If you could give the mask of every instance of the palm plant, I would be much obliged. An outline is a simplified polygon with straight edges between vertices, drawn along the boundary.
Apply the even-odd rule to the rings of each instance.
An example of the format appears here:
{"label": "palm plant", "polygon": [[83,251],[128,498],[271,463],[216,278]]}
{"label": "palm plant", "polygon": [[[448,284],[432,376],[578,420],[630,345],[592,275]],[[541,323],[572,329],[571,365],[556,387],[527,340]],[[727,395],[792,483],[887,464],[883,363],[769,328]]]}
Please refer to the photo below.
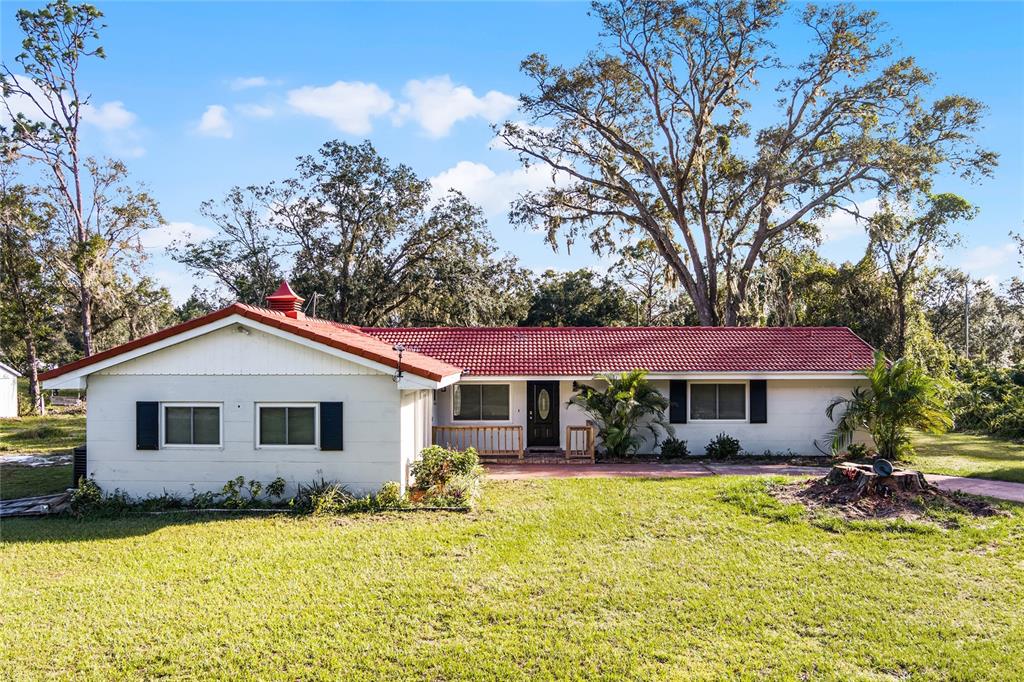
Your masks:
{"label": "palm plant", "polygon": [[635,452],[643,441],[638,432],[642,429],[649,430],[657,443],[660,431],[671,434],[672,430],[664,414],[669,404],[667,398],[646,379],[647,370],[636,369],[617,376],[611,375],[601,375],[594,377],[605,384],[603,388],[582,385],[567,404],[576,406],[589,415],[597,425],[599,437],[607,454],[614,457],[623,457]]}
{"label": "palm plant", "polygon": [[928,375],[918,364],[904,357],[890,364],[881,353],[876,351],[873,366],[859,372],[868,379],[868,385],[854,388],[850,397],[833,399],[826,409],[827,418],[834,421],[837,410],[842,409],[840,418],[831,434],[833,454],[851,443],[857,429],[866,429],[872,436],[880,456],[890,460],[913,454],[909,433],[914,429],[934,433],[941,433],[952,427],[952,418],[944,402],[944,383]]}

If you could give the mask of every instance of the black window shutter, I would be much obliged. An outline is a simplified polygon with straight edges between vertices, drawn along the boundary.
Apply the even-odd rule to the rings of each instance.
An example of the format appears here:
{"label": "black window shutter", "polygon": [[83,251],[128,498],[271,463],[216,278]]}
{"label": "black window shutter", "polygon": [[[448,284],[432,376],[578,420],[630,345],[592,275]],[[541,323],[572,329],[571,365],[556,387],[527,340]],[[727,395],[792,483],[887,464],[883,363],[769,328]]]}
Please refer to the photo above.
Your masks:
{"label": "black window shutter", "polygon": [[73,475],[72,486],[77,488],[82,480],[88,477],[87,456],[87,445],[82,445],[73,449]]}
{"label": "black window shutter", "polygon": [[143,402],[136,402],[136,450],[159,450],[159,402]]}
{"label": "black window shutter", "polygon": [[669,419],[670,423],[687,423],[687,380],[670,380],[670,412]]}
{"label": "black window shutter", "polygon": [[320,402],[320,450],[343,450],[343,402]]}
{"label": "black window shutter", "polygon": [[766,380],[750,380],[750,423],[767,423],[767,384]]}

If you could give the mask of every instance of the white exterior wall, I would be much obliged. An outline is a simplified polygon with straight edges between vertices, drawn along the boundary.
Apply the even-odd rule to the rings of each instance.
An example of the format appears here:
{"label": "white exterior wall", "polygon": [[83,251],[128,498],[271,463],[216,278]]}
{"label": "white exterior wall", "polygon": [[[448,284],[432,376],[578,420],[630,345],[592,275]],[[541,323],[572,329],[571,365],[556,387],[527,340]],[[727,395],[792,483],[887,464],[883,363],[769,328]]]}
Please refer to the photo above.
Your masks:
{"label": "white exterior wall", "polygon": [[[691,454],[703,454],[706,444],[720,433],[724,432],[738,439],[746,452],[759,455],[767,451],[777,454],[822,454],[814,446],[815,439],[827,451],[825,435],[834,427],[825,415],[825,409],[831,398],[847,395],[858,382],[854,379],[768,379],[767,384],[767,424],[749,424],[749,384],[746,392],[748,402],[747,419],[741,421],[711,421],[674,424],[675,437],[687,441]],[[452,416],[452,389],[437,392],[433,420],[440,425],[519,425],[526,429],[526,381],[489,380],[485,377],[464,378],[461,383],[504,383],[510,385],[510,419],[501,421],[455,421]],[[560,448],[565,448],[565,430],[567,426],[586,425],[590,417],[577,408],[566,404],[572,394],[572,380],[560,380],[559,386],[560,424]],[[657,453],[658,448],[648,434],[639,450],[643,454]],[[653,384],[669,399],[669,380],[652,380]],[[746,383],[747,379],[721,379],[709,383],[737,382]],[[697,376],[679,376],[691,383],[704,381]],[[596,385],[590,378],[576,381]]]}
{"label": "white exterior wall", "polygon": [[[767,384],[767,424],[749,424],[749,383],[747,389],[747,419],[741,421],[694,421],[690,418],[686,424],[672,424],[676,438],[687,441],[690,454],[703,455],[706,446],[714,437],[723,432],[738,439],[744,451],[749,454],[760,455],[768,451],[774,454],[823,455],[815,446],[815,440],[824,451],[828,452],[828,440],[826,436],[834,426],[824,413],[832,397],[847,396],[858,382],[852,379],[778,380],[768,379]],[[669,381],[654,381],[655,385],[669,399]],[[688,387],[703,380],[688,377]],[[727,383],[741,380],[708,381],[708,383]]]}
{"label": "white exterior wall", "polygon": [[431,444],[432,409],[431,390],[406,390],[401,392],[401,456],[402,478],[393,480],[400,480],[404,490],[412,482],[409,473],[409,467],[416,458],[421,450]]}
{"label": "white exterior wall", "polygon": [[0,417],[18,417],[18,411],[17,378],[0,369]]}
{"label": "white exterior wall", "polygon": [[[404,401],[419,405],[419,422],[427,415],[428,391],[399,391],[391,376],[253,329],[246,335],[231,326],[90,375],[87,425],[88,471],[105,491],[122,490],[133,496],[159,495],[165,491],[188,495],[195,491],[218,491],[228,480],[240,475],[266,483],[279,476],[287,481],[286,495],[294,494],[297,484],[322,478],[339,481],[358,494],[375,491],[386,481],[405,482],[407,459],[418,451],[413,438],[429,431],[429,425],[418,424],[415,409],[405,419]],[[323,451],[313,448],[257,448],[255,415],[257,402],[316,402],[343,401],[343,447],[342,451]],[[136,401],[185,402],[213,402],[222,404],[223,436],[221,446],[165,447],[159,450],[136,450],[135,409]]]}

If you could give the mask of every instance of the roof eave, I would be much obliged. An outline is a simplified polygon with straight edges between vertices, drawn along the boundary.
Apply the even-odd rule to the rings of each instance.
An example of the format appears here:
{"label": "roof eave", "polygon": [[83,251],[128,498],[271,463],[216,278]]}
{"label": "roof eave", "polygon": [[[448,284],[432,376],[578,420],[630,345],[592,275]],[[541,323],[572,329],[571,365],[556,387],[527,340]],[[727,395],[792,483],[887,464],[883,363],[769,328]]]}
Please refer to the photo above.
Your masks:
{"label": "roof eave", "polygon": [[[285,337],[299,338],[316,344],[321,350],[370,367],[386,374],[397,369],[397,360],[354,346],[339,347],[338,341],[309,329],[295,327],[270,315],[261,315],[241,304],[233,304],[223,309],[108,350],[73,362],[40,375],[44,388],[63,386],[107,368],[237,323],[242,323],[259,330]],[[462,371],[451,365],[451,372],[426,370],[405,364],[403,371],[431,382],[456,382]]]}

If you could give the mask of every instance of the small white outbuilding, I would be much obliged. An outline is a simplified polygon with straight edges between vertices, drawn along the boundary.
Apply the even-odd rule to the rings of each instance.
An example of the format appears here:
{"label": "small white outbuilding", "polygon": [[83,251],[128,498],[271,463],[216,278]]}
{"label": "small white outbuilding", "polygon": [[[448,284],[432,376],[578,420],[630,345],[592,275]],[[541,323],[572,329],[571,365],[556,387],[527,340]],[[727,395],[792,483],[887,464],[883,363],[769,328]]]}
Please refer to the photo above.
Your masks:
{"label": "small white outbuilding", "polygon": [[17,379],[22,375],[13,368],[1,362],[0,363],[0,417],[17,417],[19,413],[18,406]]}

